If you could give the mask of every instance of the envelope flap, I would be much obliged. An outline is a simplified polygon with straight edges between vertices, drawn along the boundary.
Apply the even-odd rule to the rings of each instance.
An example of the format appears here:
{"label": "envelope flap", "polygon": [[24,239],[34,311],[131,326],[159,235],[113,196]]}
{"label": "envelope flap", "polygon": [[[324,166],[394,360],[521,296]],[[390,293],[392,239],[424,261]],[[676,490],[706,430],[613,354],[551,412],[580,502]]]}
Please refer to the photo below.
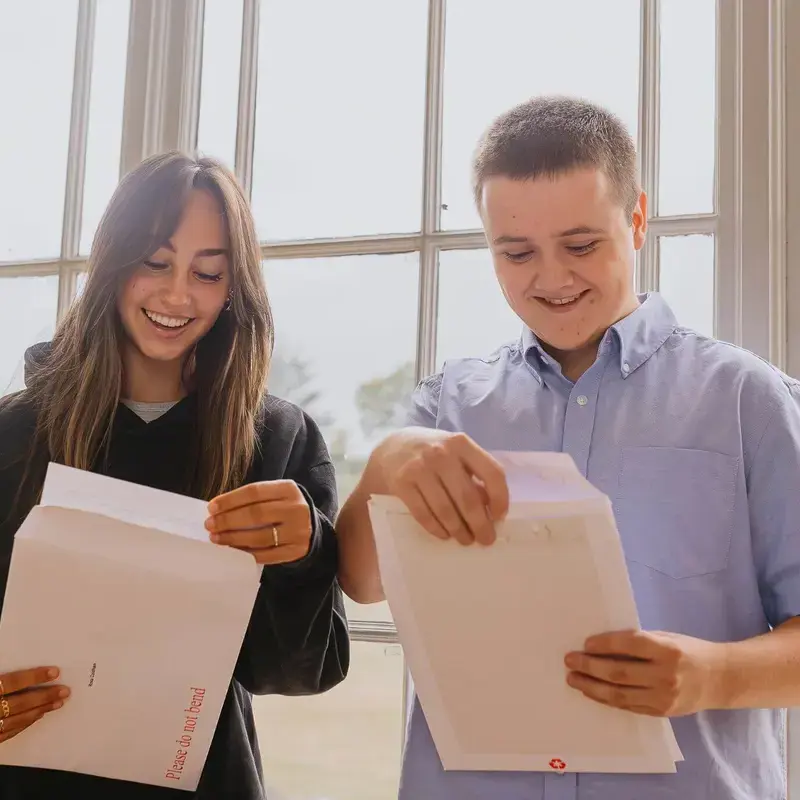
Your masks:
{"label": "envelope flap", "polygon": [[208,515],[207,504],[203,501],[52,463],[48,467],[40,505],[85,511],[144,527],[195,540],[206,542],[209,536],[203,525]]}
{"label": "envelope flap", "polygon": [[505,471],[510,497],[512,503],[550,502],[569,502],[600,499],[603,495],[580,472],[571,456],[565,453],[551,452],[519,452],[497,451],[492,453]]}
{"label": "envelope flap", "polygon": [[258,583],[262,569],[249,553],[205,542],[169,535],[164,532],[82,510],[53,507],[34,507],[16,534],[14,551],[28,544],[50,546],[82,554],[101,563],[124,563],[140,569],[211,582],[251,580]]}

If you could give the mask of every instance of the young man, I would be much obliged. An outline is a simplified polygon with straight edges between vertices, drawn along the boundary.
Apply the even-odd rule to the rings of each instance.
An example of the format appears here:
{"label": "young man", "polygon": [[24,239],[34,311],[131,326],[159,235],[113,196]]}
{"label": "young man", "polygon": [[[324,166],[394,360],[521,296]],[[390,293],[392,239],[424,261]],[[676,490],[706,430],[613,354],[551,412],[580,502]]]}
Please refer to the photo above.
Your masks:
{"label": "young man", "polygon": [[659,295],[637,297],[633,289],[634,258],[646,235],[646,198],[638,187],[634,143],[616,117],[588,103],[564,98],[537,98],[500,116],[481,140],[474,162],[474,189],[498,279],[508,303],[526,325],[519,341],[501,348],[488,358],[457,359],[417,387],[410,428],[389,436],[373,453],[361,482],[343,509],[338,525],[343,589],[357,602],[383,599],[366,503],[371,493],[395,493],[432,535],[490,546],[509,501],[504,475],[488,450],[562,451],[570,454],[586,478],[612,498],[644,633],[599,631],[578,653],[565,653],[565,681],[592,700],[643,714],[670,716],[685,758],[674,775],[622,775],[444,772],[419,703],[410,720],[401,791],[402,800],[644,800],[777,800],[784,797],[782,709],[800,701],[800,385],[751,354],[681,327]]}

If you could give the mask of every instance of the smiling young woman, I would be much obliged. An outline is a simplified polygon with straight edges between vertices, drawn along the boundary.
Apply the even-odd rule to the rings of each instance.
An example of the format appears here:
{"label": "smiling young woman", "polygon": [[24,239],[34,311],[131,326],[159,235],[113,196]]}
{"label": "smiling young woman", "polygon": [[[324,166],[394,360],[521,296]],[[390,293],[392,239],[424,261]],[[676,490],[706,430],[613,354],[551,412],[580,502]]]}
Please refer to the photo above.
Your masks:
{"label": "smiling young woman", "polygon": [[[265,566],[259,593],[196,797],[263,798],[263,790],[250,693],[310,694],[324,691],[345,678],[349,662],[347,629],[336,575],[337,547],[331,523],[337,511],[334,471],[318,427],[302,410],[265,392],[273,337],[272,316],[261,272],[260,251],[249,206],[234,177],[216,161],[171,153],[148,159],[122,181],[103,218],[94,241],[84,293],[65,316],[52,342],[32,348],[26,358],[26,391],[0,400],[0,594],[4,593],[14,534],[40,494],[47,463],[52,461],[209,501],[208,536],[214,544],[244,549]],[[133,798],[186,797],[184,792],[104,780],[86,775],[0,767],[0,799],[63,796]],[[0,675],[0,691],[5,721],[0,731],[0,744],[62,706],[69,689],[53,683],[55,666],[30,665],[30,670]],[[142,677],[131,673],[131,687]]]}

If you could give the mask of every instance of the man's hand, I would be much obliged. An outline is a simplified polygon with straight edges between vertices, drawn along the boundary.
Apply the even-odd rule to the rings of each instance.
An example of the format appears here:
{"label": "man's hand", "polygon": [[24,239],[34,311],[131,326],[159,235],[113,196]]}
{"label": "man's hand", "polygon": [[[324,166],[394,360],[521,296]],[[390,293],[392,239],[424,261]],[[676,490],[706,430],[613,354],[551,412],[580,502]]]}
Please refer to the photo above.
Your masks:
{"label": "man's hand", "polygon": [[493,523],[502,519],[508,511],[509,495],[504,471],[498,462],[465,434],[419,428],[408,428],[387,438],[374,454],[389,492],[403,501],[416,520],[430,533],[442,539],[453,538],[465,546],[475,541],[485,545],[493,543],[496,537]]}
{"label": "man's hand", "polygon": [[720,677],[724,674],[726,646],[677,634],[657,632],[625,631],[599,635],[586,640],[584,652],[571,653],[566,656],[565,663],[569,671],[567,683],[589,698],[603,704],[650,716],[673,717],[688,715],[705,709],[724,707]]}

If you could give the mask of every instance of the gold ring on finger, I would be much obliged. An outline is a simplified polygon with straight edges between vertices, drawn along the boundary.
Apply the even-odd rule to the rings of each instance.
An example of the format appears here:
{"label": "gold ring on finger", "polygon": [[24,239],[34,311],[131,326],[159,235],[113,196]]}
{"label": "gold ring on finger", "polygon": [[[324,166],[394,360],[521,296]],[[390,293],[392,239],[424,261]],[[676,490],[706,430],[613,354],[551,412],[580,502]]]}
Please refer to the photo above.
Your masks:
{"label": "gold ring on finger", "polygon": [[10,707],[9,703],[5,697],[0,697],[0,706],[2,710],[3,719],[7,718],[11,715]]}
{"label": "gold ring on finger", "polygon": [[279,533],[277,526],[272,525],[273,545],[274,547],[278,547],[280,543]]}
{"label": "gold ring on finger", "polygon": [[2,734],[4,729],[5,721],[5,719],[0,719],[0,734]]}

